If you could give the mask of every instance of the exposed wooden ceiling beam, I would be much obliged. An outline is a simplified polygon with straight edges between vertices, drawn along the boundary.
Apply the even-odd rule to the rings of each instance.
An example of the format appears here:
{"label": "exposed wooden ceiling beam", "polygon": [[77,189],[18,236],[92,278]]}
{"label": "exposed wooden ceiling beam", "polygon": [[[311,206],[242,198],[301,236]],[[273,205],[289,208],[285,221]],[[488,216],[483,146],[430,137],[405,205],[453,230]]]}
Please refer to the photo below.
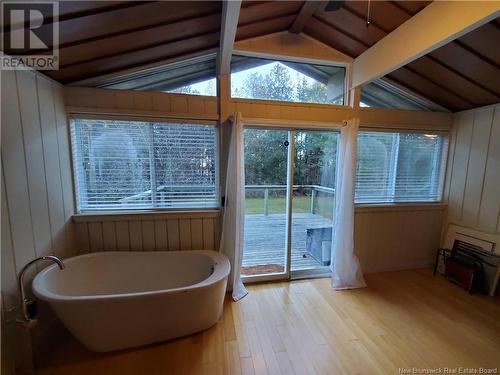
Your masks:
{"label": "exposed wooden ceiling beam", "polygon": [[297,15],[292,25],[289,30],[292,33],[298,34],[302,32],[307,22],[310,21],[313,15],[320,7],[325,8],[327,1],[305,1],[300,11]]}
{"label": "exposed wooden ceiling beam", "polygon": [[235,40],[237,29],[241,5],[241,1],[237,0],[227,0],[223,2],[221,26],[220,39],[220,47],[217,66],[218,74],[226,75],[230,73],[230,67],[231,57]]}
{"label": "exposed wooden ceiling beam", "polygon": [[[398,76],[398,83],[408,89],[435,102],[448,109],[464,108],[469,108],[468,103],[457,97],[456,93],[428,78],[422,75],[418,75],[404,66],[391,73]],[[334,48],[342,52],[352,56],[360,55],[370,47],[367,43],[342,29],[338,28],[338,22],[333,25],[330,21],[315,17],[315,23],[305,30],[313,37]],[[355,28],[355,23],[353,19],[349,19]],[[373,24],[369,27],[378,27]]]}
{"label": "exposed wooden ceiling beam", "polygon": [[[416,64],[427,68],[423,69],[418,69],[426,78],[435,77],[440,75],[439,79],[434,79],[434,82],[449,82],[446,86],[449,91],[459,95],[462,94],[466,97],[472,100],[478,100],[487,102],[496,101],[500,99],[494,91],[485,86],[480,82],[457,70],[441,59],[433,57],[437,50],[410,63],[406,66],[409,68]],[[378,19],[373,19],[370,24],[369,28],[364,27],[367,18],[358,12],[359,8],[353,9],[345,6],[340,10],[336,12],[316,14],[316,17],[322,18],[327,17],[324,21],[329,25],[335,25],[339,32],[349,35],[349,33],[356,30],[357,34],[350,36],[363,44],[368,48],[390,33],[390,29],[379,23],[381,10],[390,13],[390,8],[386,7],[394,3],[377,3],[377,8]],[[465,58],[470,59],[469,54],[473,54],[473,57],[485,60],[482,56],[478,56],[474,51],[465,47],[461,48],[462,44],[458,39],[441,48],[464,49],[460,52]],[[401,24],[411,18],[411,14],[401,13],[397,17],[397,12],[392,12],[392,17],[398,18],[402,19]],[[486,37],[484,41],[488,46],[488,50],[494,50],[488,42],[495,39]],[[468,35],[475,33],[480,29],[491,26],[491,22],[474,31]],[[354,6],[359,6],[355,2]],[[384,4],[384,8],[379,7]]]}
{"label": "exposed wooden ceiling beam", "polygon": [[353,66],[353,86],[356,87],[372,81],[393,71],[465,34],[486,23],[500,16],[500,2],[434,2],[378,42],[355,59]]}

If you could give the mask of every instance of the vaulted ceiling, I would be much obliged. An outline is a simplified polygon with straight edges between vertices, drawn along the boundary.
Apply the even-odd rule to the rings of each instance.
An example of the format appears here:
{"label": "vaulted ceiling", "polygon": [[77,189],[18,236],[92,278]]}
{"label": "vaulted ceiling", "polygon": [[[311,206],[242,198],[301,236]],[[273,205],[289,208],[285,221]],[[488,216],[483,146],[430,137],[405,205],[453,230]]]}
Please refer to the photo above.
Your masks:
{"label": "vaulted ceiling", "polygon": [[[63,84],[114,72],[207,51],[214,51],[219,45],[222,6],[220,1],[185,2],[181,1],[60,1],[60,70],[46,73]],[[428,5],[430,1],[371,1],[371,25],[366,27],[367,1],[347,1],[341,3],[338,10],[325,11],[326,1],[307,2],[297,1],[243,1],[240,13],[236,41],[281,31],[302,32],[354,58],[358,56],[381,39]],[[468,109],[500,101],[500,23],[497,19],[428,54],[389,74],[385,79],[407,88],[452,111]]]}
{"label": "vaulted ceiling", "polygon": [[[453,111],[465,109],[500,102],[500,49],[498,45],[500,38],[500,23],[497,19],[389,74],[386,78],[392,80]],[[426,1],[372,1],[370,26],[366,28],[367,3],[363,1],[346,1],[342,8],[335,12],[316,11],[312,19],[304,29],[305,33],[352,57],[358,56],[430,3]]]}

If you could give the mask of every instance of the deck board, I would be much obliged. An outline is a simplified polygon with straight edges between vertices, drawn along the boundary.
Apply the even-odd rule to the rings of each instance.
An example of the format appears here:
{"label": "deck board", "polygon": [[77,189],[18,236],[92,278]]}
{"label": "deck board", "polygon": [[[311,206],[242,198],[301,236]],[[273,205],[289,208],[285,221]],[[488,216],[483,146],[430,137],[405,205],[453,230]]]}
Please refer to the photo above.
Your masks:
{"label": "deck board", "polygon": [[[259,214],[254,215],[245,215],[245,229],[244,250],[243,267],[247,267],[272,264],[284,265],[286,250],[286,214],[271,214],[267,215]],[[332,225],[331,220],[319,215],[307,213],[294,213],[292,223],[292,270],[314,268],[320,264],[306,252],[306,229],[313,228],[328,227]]]}

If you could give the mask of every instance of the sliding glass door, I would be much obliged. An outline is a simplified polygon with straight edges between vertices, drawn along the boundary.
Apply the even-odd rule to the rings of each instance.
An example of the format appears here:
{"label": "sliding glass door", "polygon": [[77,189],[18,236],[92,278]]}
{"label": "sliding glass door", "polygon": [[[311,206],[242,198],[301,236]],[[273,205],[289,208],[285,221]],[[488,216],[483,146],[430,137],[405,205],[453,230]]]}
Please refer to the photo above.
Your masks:
{"label": "sliding glass door", "polygon": [[332,232],[332,225],[338,132],[334,131],[294,130],[247,128],[244,133],[246,195],[244,252],[242,274],[247,279],[300,277],[328,271]]}
{"label": "sliding glass door", "polygon": [[245,129],[244,134],[245,169],[245,225],[244,254],[241,275],[249,277],[257,275],[286,274],[287,266],[287,196],[289,160],[289,130],[253,129]]}
{"label": "sliding glass door", "polygon": [[330,263],[333,222],[333,216],[337,154],[338,132],[331,131],[297,130],[294,137],[294,184],[292,205],[291,262],[292,277],[328,271]]}

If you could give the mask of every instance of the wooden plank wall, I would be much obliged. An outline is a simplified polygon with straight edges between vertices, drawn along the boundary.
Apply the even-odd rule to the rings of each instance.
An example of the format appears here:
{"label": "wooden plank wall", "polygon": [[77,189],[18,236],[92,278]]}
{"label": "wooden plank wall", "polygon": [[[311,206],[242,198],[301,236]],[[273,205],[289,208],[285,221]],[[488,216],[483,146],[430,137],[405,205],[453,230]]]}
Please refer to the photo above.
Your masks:
{"label": "wooden plank wall", "polygon": [[378,272],[429,267],[433,264],[436,250],[440,243],[441,225],[444,215],[445,205],[403,205],[382,207],[356,207],[355,212],[355,251],[359,258],[364,273]]}
{"label": "wooden plank wall", "polygon": [[351,110],[347,107],[317,104],[277,102],[261,100],[237,99],[232,99],[227,102],[227,113],[241,112],[244,120],[264,120],[270,123],[275,119],[275,125],[279,125],[281,120],[284,126],[288,126],[290,121],[309,123],[316,123],[318,127],[332,128],[337,124],[341,124],[343,120],[351,118]]}
{"label": "wooden plank wall", "polygon": [[[427,267],[432,264],[439,241],[445,205],[402,205],[391,207],[356,207],[355,230],[356,252],[360,259],[364,273]],[[220,235],[219,214],[216,210],[203,213],[185,213],[130,215],[95,215],[75,217],[78,247],[79,254],[98,251],[145,251],[166,250],[217,249]]]}
{"label": "wooden plank wall", "polygon": [[193,250],[198,249],[217,250],[219,241],[219,210],[202,212],[169,213],[126,215],[84,215],[75,217],[78,248],[80,254],[99,251],[120,251]]}
{"label": "wooden plank wall", "polygon": [[74,87],[65,87],[65,94],[66,103],[68,112],[81,112],[136,115],[155,116],[165,116],[175,118],[200,118],[218,120],[217,97],[212,97],[177,94],[170,94],[157,92],[121,90]]}
{"label": "wooden plank wall", "polygon": [[286,31],[266,35],[245,40],[237,41],[234,46],[234,54],[249,52],[259,54],[274,56],[279,55],[286,57],[291,57],[301,59],[308,61],[312,59],[327,61],[333,61],[347,65],[353,61],[352,58],[319,41],[304,34],[294,34]]}
{"label": "wooden plank wall", "polygon": [[360,126],[366,128],[383,128],[407,130],[445,131],[449,131],[451,127],[453,119],[453,114],[446,112],[430,112],[410,110],[374,108],[359,108],[353,111],[353,117],[358,117],[360,120]]}
{"label": "wooden plank wall", "polygon": [[305,124],[319,128],[336,128],[345,120],[356,117],[360,119],[360,126],[364,128],[439,131],[448,131],[452,123],[452,114],[443,112],[429,112],[374,108],[349,109],[349,107],[326,105],[322,104],[277,102],[261,100],[237,99],[230,99],[226,105],[226,113],[242,112],[243,121],[252,124],[271,126],[281,126],[286,127],[295,126],[299,128]]}
{"label": "wooden plank wall", "polygon": [[500,104],[469,111],[461,112],[454,115],[454,123],[452,129],[445,187],[445,194],[448,204],[448,211],[445,224],[452,223],[490,233],[500,234]]}
{"label": "wooden plank wall", "polygon": [[53,254],[63,258],[76,254],[72,218],[74,207],[67,124],[62,87],[37,74],[27,71],[3,71],[1,88],[2,98],[2,209],[2,290],[5,307],[11,307],[17,303],[17,292],[15,286],[16,273],[29,261],[38,256]]}
{"label": "wooden plank wall", "polygon": [[[63,258],[76,254],[74,228],[71,219],[74,209],[67,123],[62,87],[38,74],[28,71],[2,71],[1,92],[2,182],[1,192],[2,208],[1,212],[2,220],[1,256],[2,292],[3,311],[7,311],[18,304],[18,297],[16,281],[17,274],[24,265],[36,257],[53,254]],[[17,367],[28,366],[32,359],[25,357],[30,351],[28,341],[19,334],[14,336],[16,342],[10,342]]]}

